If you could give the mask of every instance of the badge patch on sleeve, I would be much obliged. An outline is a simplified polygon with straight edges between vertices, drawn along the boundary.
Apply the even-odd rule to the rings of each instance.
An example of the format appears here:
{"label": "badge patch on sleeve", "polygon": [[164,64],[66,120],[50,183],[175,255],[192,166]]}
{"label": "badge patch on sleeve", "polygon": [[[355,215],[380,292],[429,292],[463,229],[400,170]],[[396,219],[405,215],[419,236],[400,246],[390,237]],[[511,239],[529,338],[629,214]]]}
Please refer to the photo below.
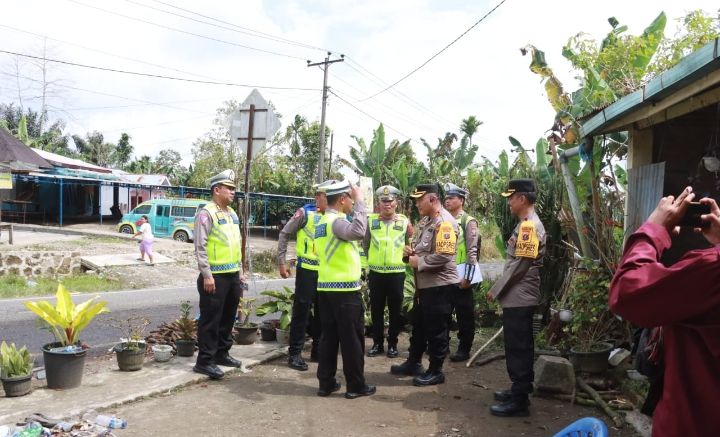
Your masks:
{"label": "badge patch on sleeve", "polygon": [[456,235],[453,227],[450,222],[442,222],[438,228],[436,236],[435,247],[435,253],[442,254],[456,254]]}
{"label": "badge patch on sleeve", "polygon": [[521,222],[518,236],[515,247],[515,257],[531,258],[533,259],[537,258],[539,250],[539,241],[534,223],[529,220]]}

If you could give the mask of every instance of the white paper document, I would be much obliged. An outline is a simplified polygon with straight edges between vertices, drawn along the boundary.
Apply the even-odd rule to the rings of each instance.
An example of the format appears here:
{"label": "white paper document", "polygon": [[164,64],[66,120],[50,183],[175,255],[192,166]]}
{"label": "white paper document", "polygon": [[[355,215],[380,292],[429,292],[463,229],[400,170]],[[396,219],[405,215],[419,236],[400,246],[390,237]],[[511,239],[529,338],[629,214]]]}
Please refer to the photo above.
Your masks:
{"label": "white paper document", "polygon": [[[474,270],[473,275],[470,281],[471,284],[477,284],[483,280],[482,274],[478,262],[474,266]],[[468,265],[464,263],[457,265],[457,275],[461,281],[465,277],[466,269]]]}

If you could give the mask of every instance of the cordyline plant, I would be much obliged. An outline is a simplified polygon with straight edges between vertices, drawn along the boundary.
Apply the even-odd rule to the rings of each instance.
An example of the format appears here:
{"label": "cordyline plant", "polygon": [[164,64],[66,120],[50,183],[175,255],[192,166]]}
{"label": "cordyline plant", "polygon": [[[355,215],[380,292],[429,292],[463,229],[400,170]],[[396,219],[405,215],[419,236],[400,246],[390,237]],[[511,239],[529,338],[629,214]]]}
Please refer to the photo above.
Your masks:
{"label": "cordyline plant", "polygon": [[73,302],[70,294],[63,285],[59,283],[56,295],[57,301],[55,307],[48,301],[36,301],[24,303],[26,307],[46,323],[58,342],[63,346],[73,345],[79,343],[79,335],[98,314],[109,312],[106,301],[95,302],[98,297],[92,298],[76,306]]}

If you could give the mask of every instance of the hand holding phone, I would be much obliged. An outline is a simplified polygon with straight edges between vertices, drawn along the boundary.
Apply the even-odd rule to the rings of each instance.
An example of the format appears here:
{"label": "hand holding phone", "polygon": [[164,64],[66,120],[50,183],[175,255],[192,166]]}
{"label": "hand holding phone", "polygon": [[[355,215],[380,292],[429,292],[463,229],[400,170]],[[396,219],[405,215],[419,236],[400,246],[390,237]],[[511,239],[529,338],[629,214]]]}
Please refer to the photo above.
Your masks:
{"label": "hand holding phone", "polygon": [[701,215],[710,214],[710,205],[697,202],[691,202],[685,214],[678,225],[684,227],[703,228],[708,227],[710,223],[702,220]]}

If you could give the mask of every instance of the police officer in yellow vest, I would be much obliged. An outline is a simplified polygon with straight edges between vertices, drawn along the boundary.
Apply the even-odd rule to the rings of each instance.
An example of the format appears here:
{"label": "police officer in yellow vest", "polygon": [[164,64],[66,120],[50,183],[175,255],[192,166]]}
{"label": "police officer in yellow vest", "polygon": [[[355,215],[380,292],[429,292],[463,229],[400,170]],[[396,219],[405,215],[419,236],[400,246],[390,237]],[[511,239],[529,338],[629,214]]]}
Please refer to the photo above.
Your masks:
{"label": "police officer in yellow vest", "polygon": [[[416,375],[412,383],[417,386],[425,386],[443,383],[445,379],[442,369],[448,346],[448,321],[450,314],[450,295],[452,290],[459,281],[455,262],[458,227],[457,223],[450,213],[442,207],[437,183],[418,185],[411,195],[422,218],[415,229],[411,245],[404,247],[404,257],[415,272],[416,293],[412,317],[413,327],[410,342],[409,358],[403,363],[391,366],[391,373],[399,375]],[[425,372],[421,364],[421,358],[426,351],[429,359],[429,369]]]}
{"label": "police officer in yellow vest", "polygon": [[[309,368],[301,355],[305,340],[306,332],[309,322],[311,326],[311,334],[313,339],[311,353],[311,360],[317,361],[318,355],[318,349],[321,332],[318,308],[316,304],[317,272],[319,266],[314,248],[314,238],[315,228],[327,206],[327,202],[323,187],[338,182],[334,180],[329,180],[315,186],[315,210],[308,208],[299,208],[283,228],[279,235],[278,246],[278,265],[279,273],[282,278],[288,278],[290,274],[286,264],[287,245],[290,235],[296,234],[296,244],[297,266],[295,285],[295,292],[289,336],[289,348],[288,367],[305,372]],[[310,315],[314,305],[314,314],[311,321]]]}
{"label": "police officer in yellow vest", "polygon": [[451,213],[458,223],[459,227],[459,233],[457,244],[456,264],[459,266],[460,282],[453,290],[451,294],[451,311],[456,313],[458,328],[457,336],[459,341],[457,351],[449,357],[452,362],[468,361],[470,355],[470,351],[473,343],[475,331],[475,319],[474,284],[480,283],[481,275],[476,271],[479,267],[477,263],[479,247],[478,230],[478,223],[476,219],[468,214],[463,209],[469,193],[468,191],[452,183],[444,185],[445,197],[444,204],[446,209]]}
{"label": "police officer in yellow vest", "polygon": [[[338,348],[342,353],[344,375],[347,385],[345,397],[351,399],[375,394],[376,388],[367,384],[364,377],[364,309],[360,293],[361,283],[361,264],[358,244],[364,237],[367,224],[367,219],[362,190],[344,181],[325,187],[328,205],[327,209],[315,228],[315,246],[319,262],[317,289],[322,327],[317,375],[319,382],[318,396],[327,396],[341,388],[336,379]],[[348,221],[347,215],[353,212],[353,222]]]}
{"label": "police officer in yellow vest", "polygon": [[392,186],[386,185],[377,189],[375,195],[379,200],[380,213],[368,214],[368,226],[363,243],[364,252],[368,254],[370,302],[372,321],[373,345],[368,351],[367,356],[372,357],[384,352],[384,313],[386,301],[389,315],[388,344],[387,356],[392,359],[398,356],[397,342],[402,322],[401,314],[406,266],[402,259],[404,246],[409,243],[409,238],[412,234],[412,228],[406,216],[396,213],[399,190]]}
{"label": "police officer in yellow vest", "polygon": [[233,343],[231,334],[245,279],[242,273],[241,256],[241,237],[238,216],[230,206],[235,196],[235,173],[231,170],[226,170],[210,178],[210,187],[212,194],[212,201],[199,210],[195,217],[194,238],[195,251],[200,273],[197,280],[200,308],[200,318],[198,326],[198,342],[199,352],[193,371],[207,375],[213,379],[221,379],[225,373],[216,366],[240,367],[242,363],[229,355],[229,351]]}

